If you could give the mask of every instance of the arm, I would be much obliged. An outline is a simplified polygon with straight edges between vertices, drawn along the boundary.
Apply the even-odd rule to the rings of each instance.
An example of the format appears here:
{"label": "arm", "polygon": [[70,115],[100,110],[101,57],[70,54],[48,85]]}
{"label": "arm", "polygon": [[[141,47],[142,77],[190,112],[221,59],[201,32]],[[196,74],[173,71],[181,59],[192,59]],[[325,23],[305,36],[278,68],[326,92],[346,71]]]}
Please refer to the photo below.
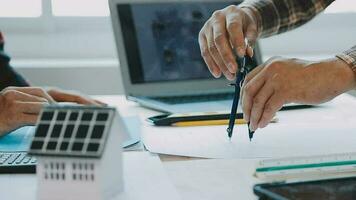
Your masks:
{"label": "arm", "polygon": [[[267,37],[276,34],[282,33],[291,30],[300,26],[306,23],[331,4],[335,0],[266,0],[246,0],[238,7],[250,9],[256,21],[259,37]],[[356,72],[356,45],[350,49],[335,56],[337,57],[345,62]]]}
{"label": "arm", "polygon": [[348,64],[336,57],[325,60],[317,61],[309,61],[297,59],[276,58],[272,58],[256,68],[246,76],[243,86],[242,101],[242,109],[246,120],[250,122],[250,129],[255,130],[258,128],[264,128],[270,121],[278,110],[285,104],[289,103],[314,104],[318,104],[329,101],[335,97],[356,87],[356,78],[355,74]]}
{"label": "arm", "polygon": [[[310,20],[315,16],[322,11],[331,4],[335,0],[266,0],[246,0],[238,7],[249,9],[253,14],[255,18],[259,35],[259,37],[267,37],[276,34],[282,33],[291,30],[300,26],[304,24]],[[336,57],[342,60],[346,63],[356,72],[356,45],[350,49],[340,54],[336,55]]]}
{"label": "arm", "polygon": [[[273,58],[259,66],[247,75],[243,85],[242,100],[242,107],[245,119],[250,122],[250,129],[254,130],[265,127],[275,114],[284,104],[292,102],[307,104],[318,104],[332,99],[340,94],[356,87],[356,46],[351,49],[337,55],[333,58],[316,62],[295,59]],[[224,74],[228,79],[233,80],[238,67],[235,61],[235,54],[242,56],[246,54],[252,57],[253,53],[251,47],[259,37],[266,37],[293,29],[307,22],[329,5],[334,0],[248,0],[237,6],[229,6],[221,10],[215,11],[211,18],[205,23],[199,34],[199,42],[202,55],[209,69],[214,76],[218,77]]]}
{"label": "arm", "polygon": [[291,30],[300,26],[304,24],[310,20],[322,11],[335,0],[247,0],[238,6],[242,8],[247,8],[251,9],[254,14],[256,18],[258,28],[260,37],[267,37],[276,34],[282,33]]}
{"label": "arm", "polygon": [[25,86],[29,86],[28,82],[24,79],[21,75],[14,71],[10,65],[10,57],[4,53],[4,40],[3,36],[0,31],[0,91],[9,86],[17,86],[21,87]]}
{"label": "arm", "polygon": [[[314,62],[291,59],[275,58],[268,61],[260,66],[250,74],[246,78],[243,88],[243,98],[242,102],[244,115],[247,121],[250,121],[250,129],[254,130],[265,127],[276,113],[285,103],[294,102],[306,104],[318,104],[330,100],[338,95],[356,87],[356,45],[354,47],[342,53],[336,55],[336,58]],[[333,0],[307,1],[294,1],[293,3],[285,4],[286,1],[276,1],[263,0],[259,1],[248,1],[240,6],[253,12],[257,22],[258,32],[260,37],[265,37],[284,32],[297,27],[305,23],[312,18],[330,4]]]}
{"label": "arm", "polygon": [[253,51],[252,47],[259,37],[266,37],[293,29],[307,22],[327,7],[334,0],[247,0],[238,6],[232,5],[220,10],[215,11],[209,20],[203,26],[199,34],[199,43],[202,56],[212,74],[216,77],[220,77],[222,73],[228,79],[233,80],[238,67],[235,59],[235,55],[242,56],[246,55],[253,56]]}

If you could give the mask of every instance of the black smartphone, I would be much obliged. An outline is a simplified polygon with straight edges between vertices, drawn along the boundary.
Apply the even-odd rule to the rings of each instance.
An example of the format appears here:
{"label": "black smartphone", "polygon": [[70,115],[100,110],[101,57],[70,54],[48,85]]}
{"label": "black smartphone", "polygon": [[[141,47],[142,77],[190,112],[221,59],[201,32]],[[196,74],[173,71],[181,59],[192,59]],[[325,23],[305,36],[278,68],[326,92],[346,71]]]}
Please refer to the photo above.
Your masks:
{"label": "black smartphone", "polygon": [[259,197],[260,200],[314,200],[318,199],[327,200],[356,200],[356,177],[348,177],[346,178],[342,178],[322,180],[301,182],[291,183],[269,183],[259,184],[255,185],[253,189],[255,194]]}

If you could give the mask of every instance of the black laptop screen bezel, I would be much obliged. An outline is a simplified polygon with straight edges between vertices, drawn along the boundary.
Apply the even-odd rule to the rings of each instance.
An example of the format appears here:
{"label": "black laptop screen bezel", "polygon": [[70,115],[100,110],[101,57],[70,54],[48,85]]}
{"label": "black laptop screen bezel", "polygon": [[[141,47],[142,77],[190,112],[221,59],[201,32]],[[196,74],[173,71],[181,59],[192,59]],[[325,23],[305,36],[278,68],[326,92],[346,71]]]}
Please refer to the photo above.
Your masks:
{"label": "black laptop screen bezel", "polygon": [[123,40],[126,51],[127,62],[128,62],[130,78],[132,83],[144,83],[143,73],[142,69],[142,65],[140,57],[136,31],[134,27],[134,21],[132,15],[131,5],[127,4],[118,4],[117,6],[118,14],[119,19],[120,17],[120,22],[119,26],[121,26],[123,38]]}
{"label": "black laptop screen bezel", "polygon": [[[214,79],[213,76],[204,78],[196,78],[186,79],[170,80],[144,81],[144,75],[141,58],[140,59],[139,47],[138,43],[136,30],[135,28],[132,10],[132,6],[137,4],[132,4],[126,3],[128,4],[117,4],[116,7],[120,20],[118,25],[121,26],[123,41],[126,53],[126,57],[129,71],[130,81],[133,84],[156,83],[163,83],[192,80],[210,80]],[[255,57],[249,61],[250,64],[256,66],[259,61]],[[237,5],[241,1],[231,1],[231,4]],[[184,3],[192,3],[190,2],[181,2]],[[139,4],[144,4],[143,2]],[[162,4],[161,2],[157,4]]]}

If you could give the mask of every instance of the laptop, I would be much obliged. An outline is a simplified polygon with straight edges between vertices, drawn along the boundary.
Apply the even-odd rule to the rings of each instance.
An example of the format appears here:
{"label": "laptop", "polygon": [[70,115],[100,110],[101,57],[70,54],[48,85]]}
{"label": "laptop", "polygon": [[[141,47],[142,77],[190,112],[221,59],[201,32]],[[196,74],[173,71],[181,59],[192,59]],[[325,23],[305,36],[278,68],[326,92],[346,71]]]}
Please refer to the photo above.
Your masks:
{"label": "laptop", "polygon": [[[109,0],[114,33],[118,54],[124,89],[127,99],[137,102],[146,107],[161,111],[173,113],[219,111],[230,111],[233,95],[233,88],[228,86],[229,82],[223,77],[216,79],[211,75],[201,55],[198,40],[199,31],[215,10],[221,9],[233,4],[237,5],[241,1],[213,0],[164,0]],[[246,63],[249,65],[256,66],[261,63],[261,55],[257,44],[256,46],[255,56]]]}

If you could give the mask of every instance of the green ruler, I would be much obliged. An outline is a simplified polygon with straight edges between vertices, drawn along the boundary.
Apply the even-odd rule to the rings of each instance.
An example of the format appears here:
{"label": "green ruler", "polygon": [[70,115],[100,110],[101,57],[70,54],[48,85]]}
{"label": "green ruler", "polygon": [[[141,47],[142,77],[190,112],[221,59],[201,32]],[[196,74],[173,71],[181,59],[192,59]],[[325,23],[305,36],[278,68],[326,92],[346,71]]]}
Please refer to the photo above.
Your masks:
{"label": "green ruler", "polygon": [[296,176],[306,174],[321,174],[351,172],[356,172],[356,152],[352,153],[348,153],[336,154],[313,156],[284,158],[276,159],[269,159],[260,161],[256,169],[256,176],[260,178],[266,178],[280,176]]}

